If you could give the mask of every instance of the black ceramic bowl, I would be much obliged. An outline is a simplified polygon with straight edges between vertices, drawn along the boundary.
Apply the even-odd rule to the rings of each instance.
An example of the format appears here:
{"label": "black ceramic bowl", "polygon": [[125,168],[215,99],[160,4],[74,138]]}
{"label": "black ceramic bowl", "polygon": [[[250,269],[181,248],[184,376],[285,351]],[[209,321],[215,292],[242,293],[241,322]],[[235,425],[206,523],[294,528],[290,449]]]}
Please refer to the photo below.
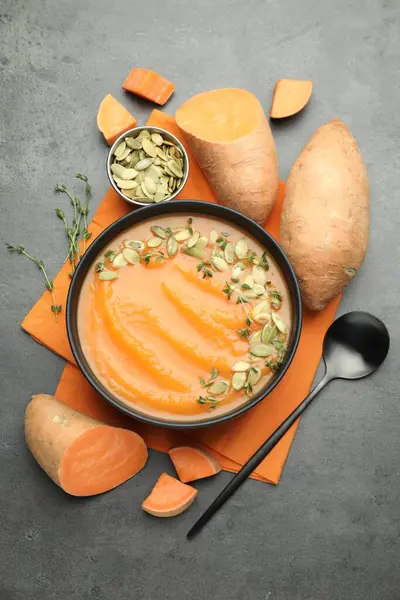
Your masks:
{"label": "black ceramic bowl", "polygon": [[[126,414],[143,422],[173,428],[195,428],[214,424],[229,420],[245,412],[253,407],[270,393],[284,376],[296,352],[302,327],[302,307],[298,283],[291,264],[280,246],[264,229],[248,218],[234,210],[215,204],[190,200],[184,200],[157,204],[139,209],[121,218],[104,230],[88,249],[78,265],[70,287],[67,302],[66,315],[68,336],[73,354],[80,369],[91,385],[111,404]],[[179,213],[190,215],[200,214],[212,216],[241,228],[263,245],[279,267],[285,280],[288,289],[292,315],[292,324],[290,338],[287,345],[286,361],[282,367],[261,391],[246,403],[230,412],[213,417],[210,412],[204,421],[178,421],[162,419],[149,416],[122,402],[99,381],[91,369],[82,351],[77,330],[77,316],[78,300],[83,282],[88,271],[102,250],[108,247],[118,234],[138,223],[161,215]]]}

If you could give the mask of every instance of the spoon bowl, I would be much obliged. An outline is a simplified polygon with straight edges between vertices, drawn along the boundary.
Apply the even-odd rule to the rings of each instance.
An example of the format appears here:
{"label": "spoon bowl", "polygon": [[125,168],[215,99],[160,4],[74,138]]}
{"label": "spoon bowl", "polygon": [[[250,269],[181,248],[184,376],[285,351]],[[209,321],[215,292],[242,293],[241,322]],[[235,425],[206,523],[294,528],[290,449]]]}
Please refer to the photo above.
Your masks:
{"label": "spoon bowl", "polygon": [[323,356],[326,366],[327,376],[331,379],[339,378],[346,379],[358,379],[372,374],[384,361],[389,351],[390,341],[388,330],[382,321],[369,313],[358,311],[354,311],[343,315],[334,321],[325,335],[323,347]]}

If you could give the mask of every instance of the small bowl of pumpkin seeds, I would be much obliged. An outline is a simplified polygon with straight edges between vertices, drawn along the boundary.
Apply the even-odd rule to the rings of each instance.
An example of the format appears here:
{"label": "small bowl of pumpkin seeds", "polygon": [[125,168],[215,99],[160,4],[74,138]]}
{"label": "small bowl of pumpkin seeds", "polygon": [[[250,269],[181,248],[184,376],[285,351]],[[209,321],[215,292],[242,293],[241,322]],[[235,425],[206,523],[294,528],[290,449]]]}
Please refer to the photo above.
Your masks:
{"label": "small bowl of pumpkin seeds", "polygon": [[148,126],[132,128],[122,134],[111,147],[107,159],[107,172],[111,185],[120,196],[129,203],[142,206],[171,200],[175,198],[183,188],[187,180],[189,171],[189,162],[187,153],[181,142],[172,134],[164,129]]}

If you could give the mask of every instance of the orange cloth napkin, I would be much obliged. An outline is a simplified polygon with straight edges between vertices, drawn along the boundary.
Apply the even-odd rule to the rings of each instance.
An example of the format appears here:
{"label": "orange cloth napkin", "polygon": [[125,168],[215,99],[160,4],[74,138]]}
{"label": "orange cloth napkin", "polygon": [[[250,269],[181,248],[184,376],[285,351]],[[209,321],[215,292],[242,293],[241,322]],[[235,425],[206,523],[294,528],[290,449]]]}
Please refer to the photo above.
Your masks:
{"label": "orange cloth napkin", "polygon": [[[130,428],[142,435],[149,447],[161,451],[168,451],[171,447],[185,443],[202,445],[208,448],[220,461],[225,470],[236,472],[262,443],[301,402],[308,392],[321,357],[323,336],[333,319],[340,299],[336,300],[322,312],[315,314],[305,311],[302,335],[295,358],[284,378],[271,394],[254,408],[241,417],[223,424],[203,429],[189,431],[188,433],[156,427],[137,422],[124,415],[105,402],[87,382],[76,366],[69,346],[64,319],[56,325],[50,309],[51,299],[49,292],[45,292],[23,321],[22,326],[37,341],[66,359],[68,363],[61,377],[56,393],[59,399],[72,407],[109,424]],[[252,475],[255,479],[277,484],[283,469],[297,426],[295,424]],[[131,207],[110,187],[94,216],[90,228],[92,240],[107,226],[130,211]],[[215,202],[215,196],[196,163],[192,154],[188,149],[190,161],[190,176],[180,198],[205,200]],[[184,141],[173,117],[156,110],[150,116],[148,124],[166,129]],[[67,293],[70,281],[68,275],[70,268],[66,263],[54,280],[58,301],[65,307]],[[279,224],[284,188],[281,182],[277,203],[266,225],[266,229],[277,239],[279,238]]]}

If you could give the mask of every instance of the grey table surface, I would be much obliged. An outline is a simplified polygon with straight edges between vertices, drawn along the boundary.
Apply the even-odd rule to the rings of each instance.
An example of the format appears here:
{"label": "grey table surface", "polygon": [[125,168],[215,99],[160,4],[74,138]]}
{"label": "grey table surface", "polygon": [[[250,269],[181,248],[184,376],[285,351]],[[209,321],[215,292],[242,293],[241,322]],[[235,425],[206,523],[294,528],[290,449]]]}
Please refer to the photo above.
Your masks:
{"label": "grey table surface", "polygon": [[51,274],[56,274],[66,253],[61,223],[55,218],[53,186],[59,182],[71,182],[76,171],[87,172],[94,187],[93,208],[108,189],[104,165],[107,149],[94,122],[97,108],[105,93],[113,93],[143,124],[152,106],[121,91],[121,83],[133,65],[154,68],[176,83],[176,93],[165,109],[172,113],[188,96],[205,89],[227,86],[245,87],[255,93],[268,111],[275,79],[283,77],[310,78],[315,84],[312,101],[301,116],[273,128],[279,154],[281,179],[285,179],[299,150],[318,126],[336,115],[346,121],[358,141],[369,171],[372,191],[370,248],[364,267],[345,295],[339,310],[363,309],[377,314],[386,321],[392,336],[392,350],[383,368],[372,378],[355,383],[337,382],[328,388],[301,422],[281,482],[277,488],[249,480],[195,541],[186,542],[186,531],[232,475],[226,473],[197,485],[200,492],[196,505],[178,519],[156,520],[142,512],[139,505],[162,470],[173,473],[168,457],[152,451],[147,468],[133,480],[105,496],[82,500],[69,498],[40,471],[23,443],[23,412],[32,393],[53,393],[65,363],[20,331],[19,322],[43,291],[41,276],[26,260],[1,250],[1,292],[0,547],[0,600],[182,599],[197,598],[280,600],[394,600],[400,598],[399,539],[400,448],[398,383],[400,322],[399,317],[400,268],[399,257],[400,6],[398,0],[338,0],[329,3],[318,0],[230,0],[121,2],[101,0],[0,0],[0,106],[1,242],[22,243],[45,260]]}

